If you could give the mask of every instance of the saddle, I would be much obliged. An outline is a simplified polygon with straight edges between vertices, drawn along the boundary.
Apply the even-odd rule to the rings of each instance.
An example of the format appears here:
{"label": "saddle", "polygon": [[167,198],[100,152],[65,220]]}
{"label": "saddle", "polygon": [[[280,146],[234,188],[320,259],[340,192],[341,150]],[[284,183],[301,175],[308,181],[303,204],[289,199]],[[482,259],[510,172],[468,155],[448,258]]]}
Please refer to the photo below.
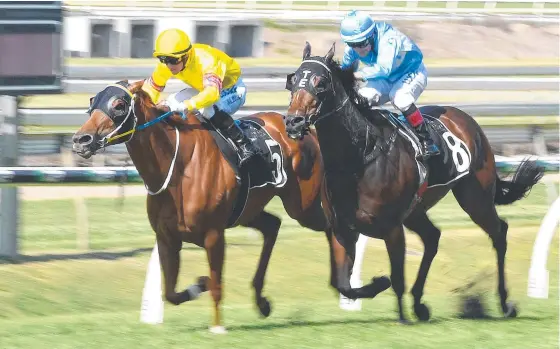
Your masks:
{"label": "saddle", "polygon": [[431,157],[424,161],[421,156],[422,145],[413,128],[402,114],[397,114],[380,108],[378,112],[390,122],[395,127],[399,130],[399,134],[412,145],[416,152],[416,157],[419,167],[425,167],[426,175],[428,179],[428,188],[436,186],[446,185],[451,183],[468,174],[472,157],[469,149],[465,142],[447,128],[447,126],[438,118],[445,113],[444,107],[434,106],[424,106],[419,108],[424,118],[426,125],[428,131],[435,144],[439,147],[441,154]]}
{"label": "saddle", "polygon": [[228,227],[234,226],[243,212],[251,190],[266,186],[283,187],[287,181],[287,175],[284,169],[284,158],[282,149],[278,142],[272,137],[264,127],[264,123],[260,119],[251,117],[240,119],[235,121],[260,152],[253,160],[248,162],[245,166],[240,167],[239,162],[238,150],[236,144],[224,134],[207,119],[197,114],[197,117],[205,129],[209,131],[221,152],[233,170],[240,186],[240,192],[237,198],[231,215],[228,221]]}

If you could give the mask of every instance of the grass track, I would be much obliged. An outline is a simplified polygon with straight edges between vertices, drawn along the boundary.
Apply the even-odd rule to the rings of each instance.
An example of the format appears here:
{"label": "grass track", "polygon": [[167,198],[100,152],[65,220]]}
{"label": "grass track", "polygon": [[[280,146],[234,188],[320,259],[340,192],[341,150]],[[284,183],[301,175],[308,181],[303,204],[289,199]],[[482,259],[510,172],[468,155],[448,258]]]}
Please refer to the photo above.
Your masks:
{"label": "grass track", "polygon": [[[22,252],[28,256],[19,264],[0,264],[0,348],[7,348],[210,348],[558,348],[558,235],[554,239],[549,258],[551,291],[548,301],[526,298],[527,274],[535,233],[548,207],[544,185],[538,185],[527,198],[509,207],[499,207],[499,212],[510,224],[508,252],[506,266],[511,298],[520,304],[520,319],[500,321],[495,294],[495,255],[487,236],[474,226],[449,195],[431,212],[431,216],[443,231],[440,247],[427,282],[425,300],[433,310],[433,323],[396,326],[395,298],[391,289],[372,300],[365,300],[363,312],[350,313],[339,310],[337,295],[327,287],[328,248],[323,235],[300,228],[290,219],[285,217],[269,270],[265,292],[273,301],[273,313],[269,319],[260,319],[252,305],[251,282],[262,241],[250,229],[236,228],[228,233],[228,247],[226,253],[224,315],[229,334],[220,338],[207,333],[211,312],[211,297],[206,293],[197,301],[177,307],[166,305],[165,322],[160,326],[141,325],[138,320],[141,294],[149,253],[154,237],[146,222],[144,198],[126,198],[122,213],[117,210],[116,200],[98,199],[88,201],[92,247],[102,252],[83,254],[74,248],[75,241],[73,208],[71,201],[22,202]],[[492,273],[478,284],[475,290],[487,292],[488,307],[494,319],[483,321],[460,320],[455,316],[459,297],[451,291],[484,272]],[[208,273],[204,250],[184,245],[179,285],[185,288],[196,276]],[[389,272],[387,254],[381,241],[370,240],[364,264],[363,279]],[[416,254],[407,254],[406,277],[408,292],[412,285],[420,260]],[[407,248],[411,251],[423,251],[417,235],[407,233]],[[269,206],[270,211],[286,216],[275,199]],[[411,316],[411,297],[407,294],[405,304]]]}

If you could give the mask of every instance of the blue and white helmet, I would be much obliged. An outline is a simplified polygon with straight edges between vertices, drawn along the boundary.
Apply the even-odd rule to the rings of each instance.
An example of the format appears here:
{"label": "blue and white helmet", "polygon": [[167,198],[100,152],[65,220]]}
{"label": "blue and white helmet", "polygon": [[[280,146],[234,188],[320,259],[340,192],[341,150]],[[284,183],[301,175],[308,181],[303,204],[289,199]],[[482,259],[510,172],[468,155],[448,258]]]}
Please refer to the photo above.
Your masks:
{"label": "blue and white helmet", "polygon": [[375,30],[375,23],[373,19],[367,14],[363,12],[354,10],[348,13],[341,22],[340,34],[343,41],[347,43],[359,43],[364,41],[372,36]]}

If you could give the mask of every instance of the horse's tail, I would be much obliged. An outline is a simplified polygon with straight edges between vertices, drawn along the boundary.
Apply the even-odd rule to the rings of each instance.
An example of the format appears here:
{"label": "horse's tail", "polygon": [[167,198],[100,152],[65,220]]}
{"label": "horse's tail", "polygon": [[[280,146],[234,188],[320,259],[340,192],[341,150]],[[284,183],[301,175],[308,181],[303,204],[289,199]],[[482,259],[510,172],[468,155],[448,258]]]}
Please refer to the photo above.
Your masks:
{"label": "horse's tail", "polygon": [[544,169],[542,166],[538,166],[536,161],[531,161],[524,159],[520,164],[515,172],[511,181],[501,180],[496,173],[496,190],[494,198],[494,203],[498,205],[509,205],[526,196],[530,190],[544,175]]}

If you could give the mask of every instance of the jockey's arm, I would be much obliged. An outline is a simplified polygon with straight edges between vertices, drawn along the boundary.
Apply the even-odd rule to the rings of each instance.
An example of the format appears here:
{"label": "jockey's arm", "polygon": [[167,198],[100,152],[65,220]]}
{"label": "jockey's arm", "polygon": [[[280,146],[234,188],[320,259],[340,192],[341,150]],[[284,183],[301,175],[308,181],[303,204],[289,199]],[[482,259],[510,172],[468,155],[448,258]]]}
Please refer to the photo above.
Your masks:
{"label": "jockey's arm", "polygon": [[399,52],[396,38],[390,38],[387,40],[383,39],[379,46],[379,52],[376,63],[372,66],[364,67],[362,70],[363,77],[366,79],[381,78],[387,78],[391,74],[393,67],[401,58],[399,58]]}
{"label": "jockey's arm", "polygon": [[226,64],[219,61],[211,65],[203,66],[203,88],[199,93],[188,100],[185,101],[185,107],[189,110],[197,109],[198,110],[214,105],[220,98],[220,94],[222,89],[222,84],[226,71]]}
{"label": "jockey's arm", "polygon": [[167,82],[171,77],[172,75],[165,65],[161,63],[158,63],[155,68],[150,78],[146,79],[141,89],[147,93],[150,97],[153,103],[157,103],[161,93],[164,89]]}
{"label": "jockey's arm", "polygon": [[346,46],[342,60],[341,65],[342,70],[352,69],[352,71],[356,72],[359,66],[359,60],[357,55],[353,49],[348,46]]}

